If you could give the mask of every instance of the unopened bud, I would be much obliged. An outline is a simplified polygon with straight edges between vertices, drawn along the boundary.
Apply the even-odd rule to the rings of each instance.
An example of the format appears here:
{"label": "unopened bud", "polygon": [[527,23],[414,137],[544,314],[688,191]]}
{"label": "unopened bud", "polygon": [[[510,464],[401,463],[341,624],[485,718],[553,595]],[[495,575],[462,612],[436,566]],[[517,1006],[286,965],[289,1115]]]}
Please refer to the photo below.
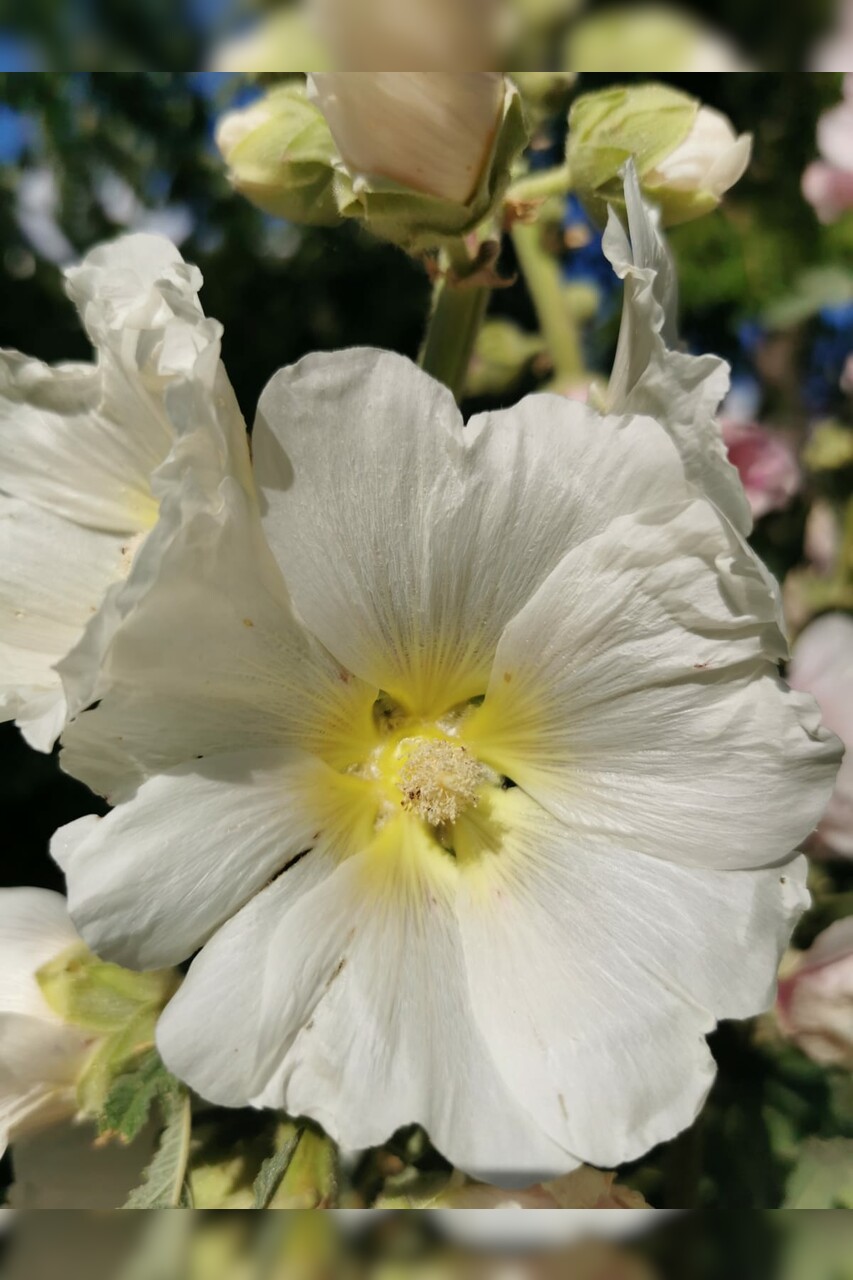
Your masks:
{"label": "unopened bud", "polygon": [[312,77],[316,101],[327,120],[344,165],[355,180],[369,183],[382,178],[411,189],[465,206],[475,192],[487,164],[503,113],[505,82],[498,73],[390,72],[368,73],[346,72],[319,74]]}
{"label": "unopened bud", "polygon": [[217,144],[228,166],[230,179],[235,188],[266,212],[300,223],[330,226],[341,219],[333,194],[335,146],[323,114],[308,100],[303,86],[287,85],[272,89],[257,101],[222,117],[216,132]]}
{"label": "unopened bud", "polygon": [[737,135],[726,117],[689,96],[663,85],[654,83],[631,88],[619,87],[584,95],[575,102],[569,116],[568,160],[574,189],[602,215],[606,204],[622,204],[621,170],[629,158],[633,158],[642,188],[660,206],[664,222],[670,225],[692,219],[711,211],[747,168],[751,147],[750,135]]}

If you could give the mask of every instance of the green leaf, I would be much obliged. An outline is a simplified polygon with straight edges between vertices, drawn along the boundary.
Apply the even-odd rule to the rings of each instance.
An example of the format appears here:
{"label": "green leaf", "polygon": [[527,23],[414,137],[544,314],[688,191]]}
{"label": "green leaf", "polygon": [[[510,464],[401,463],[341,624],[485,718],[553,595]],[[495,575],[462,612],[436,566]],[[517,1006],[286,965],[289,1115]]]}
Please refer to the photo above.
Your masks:
{"label": "green leaf", "polygon": [[159,1100],[165,1122],[158,1149],[143,1176],[143,1184],[132,1192],[123,1208],[130,1209],[155,1209],[191,1206],[191,1200],[186,1181],[191,1132],[191,1106],[188,1092],[177,1081],[167,1093],[160,1092]]}
{"label": "green leaf", "polygon": [[99,1119],[100,1133],[116,1133],[126,1142],[130,1142],[137,1136],[148,1120],[153,1103],[160,1098],[170,1098],[180,1086],[174,1077],[167,1071],[156,1050],[152,1049],[143,1055],[133,1070],[118,1077],[114,1082]]}
{"label": "green leaf", "polygon": [[280,1185],[291,1163],[301,1136],[301,1130],[296,1129],[275,1153],[263,1162],[253,1185],[255,1209],[266,1209],[269,1205]]}
{"label": "green leaf", "polygon": [[853,1208],[853,1140],[840,1138],[823,1141],[815,1138],[805,1144],[788,1182],[784,1209],[814,1209]]}

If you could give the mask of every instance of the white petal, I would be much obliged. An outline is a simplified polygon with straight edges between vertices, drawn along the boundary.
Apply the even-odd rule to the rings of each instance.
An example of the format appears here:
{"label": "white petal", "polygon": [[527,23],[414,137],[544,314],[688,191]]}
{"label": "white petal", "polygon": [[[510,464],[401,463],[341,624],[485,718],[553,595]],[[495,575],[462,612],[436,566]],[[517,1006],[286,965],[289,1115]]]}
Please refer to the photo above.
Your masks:
{"label": "white petal", "polygon": [[[328,756],[353,725],[368,727],[376,692],[351,677],[307,635],[293,617],[281,577],[266,546],[254,502],[234,479],[221,480],[218,506],[207,510],[203,501],[182,520],[178,509],[173,528],[162,530],[166,544],[147,568],[146,588],[117,633],[108,654],[98,691],[100,706],[81,715],[64,733],[62,763],[66,770],[113,799],[126,794],[145,777],[195,758],[247,749],[296,746]],[[138,555],[133,574],[146,568],[149,544],[160,536],[159,524]]]}
{"label": "white petal", "polygon": [[13,1012],[0,1014],[0,1155],[8,1142],[24,1133],[33,1132],[75,1111],[74,1082],[84,1060],[87,1045],[82,1033],[57,1021]]}
{"label": "white petal", "polygon": [[97,612],[111,584],[123,576],[126,544],[121,538],[82,527],[26,503],[0,495],[0,715],[16,719],[28,729],[28,741],[42,750],[49,750],[64,723],[64,700],[55,665],[80,639],[88,623]]}
{"label": "white petal", "polygon": [[0,1095],[10,1097],[16,1093],[23,1098],[34,1084],[47,1084],[57,1087],[73,1083],[87,1046],[86,1038],[82,1032],[55,1019],[30,1016],[22,1013],[0,1013]]}
{"label": "white petal", "polygon": [[65,899],[58,893],[44,889],[25,887],[0,889],[0,1011],[54,1019],[35,980],[36,971],[79,940],[70,919]]}
{"label": "white petal", "polygon": [[517,1184],[534,1180],[547,1169],[572,1169],[578,1161],[544,1136],[503,1085],[474,1025],[452,903],[441,875],[433,879],[427,865],[436,855],[403,842],[379,855],[356,856],[340,862],[330,875],[315,851],[258,896],[205,947],[158,1026],[158,1044],[167,1064],[204,1096],[226,1105],[264,1105],[314,1117],[347,1149],[382,1143],[399,1126],[420,1121],[448,1160],[472,1173]]}
{"label": "white petal", "polygon": [[76,1108],[72,1083],[59,1087],[41,1084],[27,1085],[23,1084],[18,1088],[8,1089],[0,1068],[0,1157],[11,1141],[16,1141],[23,1135],[35,1133],[72,1114]]}
{"label": "white petal", "polygon": [[68,289],[97,352],[97,364],[50,367],[12,352],[0,353],[0,471],[4,491],[93,528],[125,533],[146,531],[156,518],[157,506],[151,487],[151,474],[172,447],[173,429],[164,407],[164,392],[177,376],[190,374],[199,354],[217,343],[221,327],[203,316],[197,297],[202,278],[196,268],[184,263],[176,247],[162,237],[138,233],[95,248],[78,267],[68,270]]}
{"label": "white petal", "polygon": [[[685,496],[687,488],[678,454],[660,427],[651,422],[603,419],[585,406],[546,394],[529,397],[511,410],[476,417],[465,430],[450,393],[398,355],[365,349],[311,357],[277,374],[262,396],[253,441],[256,473],[266,504],[264,527],[300,614],[318,637],[349,668],[399,698],[414,711],[433,712],[483,692],[498,638],[503,628],[569,548],[600,531],[614,515]],[[608,476],[607,501],[601,501],[601,476]]]}
{"label": "white petal", "polygon": [[168,450],[169,438],[164,421],[144,404],[144,390],[133,391],[111,366],[62,366],[54,368],[9,351],[0,353],[0,476],[6,492],[91,528],[130,534],[149,527],[157,512],[150,490],[150,474]]}
{"label": "white petal", "polygon": [[159,518],[151,533],[126,545],[130,562],[127,580],[111,590],[76,646],[58,666],[72,717],[104,694],[103,667],[114,634],[160,578],[162,560],[175,541],[183,537],[190,522],[199,515],[220,515],[223,502],[222,485],[230,477],[246,491],[242,502],[253,491],[246,430],[237,402],[219,359],[220,346],[218,330],[201,344],[201,330],[193,336],[201,346],[188,375],[178,377],[165,388],[164,398],[171,426],[176,434],[168,455],[151,478],[152,490],[159,502]]}
{"label": "white petal", "polygon": [[[465,831],[457,832],[457,851],[466,861],[457,905],[474,1012],[501,1073],[521,1103],[552,1137],[591,1163],[609,1168],[633,1158],[691,1123],[713,1078],[713,1065],[704,1037],[718,1018],[747,1016],[766,1008],[772,1002],[778,957],[805,902],[805,859],[782,870],[721,872],[677,867],[593,837],[576,837],[516,789],[497,794],[492,814],[480,815],[469,849]],[[498,840],[482,841],[482,822],[490,816]]]}
{"label": "white petal", "polygon": [[100,955],[132,968],[161,967],[181,962],[206,941],[212,932],[297,856],[311,848],[332,819],[340,778],[319,761],[278,750],[224,755],[183,765],[142,785],[135,798],[102,819],[85,817],[56,833],[51,851],[67,875],[70,912],[85,941]]}
{"label": "white petal", "polygon": [[839,757],[837,739],[821,727],[813,699],[790,692],[777,676],[775,614],[750,555],[741,555],[739,540],[706,502],[696,502],[683,508],[615,522],[608,532],[569,554],[502,636],[486,700],[467,728],[472,746],[576,832],[597,832],[650,855],[699,866],[761,866],[781,860],[813,829],[827,801]]}
{"label": "white petal", "polygon": [[609,412],[647,414],[662,424],[671,435],[683,457],[688,477],[744,535],[751,529],[751,513],[736,470],[728,461],[715,414],[729,387],[729,367],[714,355],[692,356],[677,349],[677,284],[674,264],[659,230],[657,216],[643,202],[634,166],[627,165],[624,188],[631,242],[611,209],[604,239],[604,251],[625,286],[622,319],[607,401]]}

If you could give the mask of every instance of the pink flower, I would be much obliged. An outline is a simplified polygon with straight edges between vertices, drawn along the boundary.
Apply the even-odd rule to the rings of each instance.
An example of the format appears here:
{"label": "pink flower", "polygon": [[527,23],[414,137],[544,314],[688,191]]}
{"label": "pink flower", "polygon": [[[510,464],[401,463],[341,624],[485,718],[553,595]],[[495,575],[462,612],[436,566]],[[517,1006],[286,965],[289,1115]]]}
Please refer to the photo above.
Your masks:
{"label": "pink flower", "polygon": [[817,125],[817,141],[821,159],[813,162],[805,170],[802,179],[803,196],[814,207],[820,221],[826,223],[835,221],[844,213],[853,208],[853,74],[844,77],[844,97],[842,102],[822,115]]}
{"label": "pink flower", "polygon": [[835,922],[820,935],[809,950],[798,955],[790,972],[780,980],[776,1009],[777,1022],[782,1032],[817,1063],[853,1069],[853,917]]}
{"label": "pink flower", "polygon": [[801,187],[804,197],[813,207],[820,222],[829,223],[837,221],[839,217],[853,207],[853,174],[835,168],[822,161],[814,161],[805,170],[802,177]]}
{"label": "pink flower", "polygon": [[757,519],[771,511],[784,508],[798,491],[801,478],[795,452],[787,439],[778,432],[757,423],[723,419],[721,426],[723,439],[728,451],[729,459],[738,471],[751,507],[753,517]]}
{"label": "pink flower", "polygon": [[818,836],[828,850],[843,858],[853,858],[853,619],[843,614],[828,614],[819,618],[806,629],[795,644],[787,681],[796,689],[811,693],[819,704],[825,725],[837,734],[847,749],[829,805],[818,827]]}

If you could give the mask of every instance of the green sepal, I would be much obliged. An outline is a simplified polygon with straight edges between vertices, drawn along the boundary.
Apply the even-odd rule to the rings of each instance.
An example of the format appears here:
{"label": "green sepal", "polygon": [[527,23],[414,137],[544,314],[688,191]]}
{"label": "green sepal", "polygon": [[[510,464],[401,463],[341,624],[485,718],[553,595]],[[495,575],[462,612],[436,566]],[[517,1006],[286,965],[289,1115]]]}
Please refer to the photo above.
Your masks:
{"label": "green sepal", "polygon": [[38,970],[36,980],[47,1003],[63,1021],[86,1031],[108,1035],[123,1029],[144,1010],[160,1010],[177,988],[179,978],[173,969],[135,972],[101,960],[95,956],[81,943],[65,951]]}
{"label": "green sepal", "polygon": [[515,86],[508,82],[504,102],[503,116],[479,184],[471,200],[465,204],[418,192],[390,180],[380,179],[353,178],[339,161],[335,182],[335,196],[340,213],[344,218],[360,220],[374,234],[397,244],[411,253],[416,254],[440,247],[473,231],[496,209],[509,184],[513,164],[526,146],[528,139],[521,97]]}
{"label": "green sepal", "polygon": [[99,1038],[93,1047],[77,1079],[76,1090],[78,1109],[86,1115],[101,1116],[116,1079],[124,1073],[139,1055],[153,1045],[159,1009],[143,1008],[125,1026],[110,1035]]}
{"label": "green sepal", "polygon": [[270,89],[261,101],[268,113],[268,120],[250,131],[226,153],[232,185],[265,212],[302,224],[326,226],[338,224],[342,218],[335,199],[336,151],[330,130],[320,110],[308,99],[304,85],[289,84]]}
{"label": "green sepal", "polygon": [[718,202],[709,192],[673,192],[663,186],[653,187],[645,180],[687,137],[696,119],[700,105],[698,100],[665,85],[653,82],[636,86],[605,89],[580,96],[570,109],[567,154],[573,188],[598,220],[605,221],[608,204],[624,209],[624,193],[621,172],[628,159],[633,158],[641,183],[661,206],[664,220],[668,224],[686,220],[716,206]]}

